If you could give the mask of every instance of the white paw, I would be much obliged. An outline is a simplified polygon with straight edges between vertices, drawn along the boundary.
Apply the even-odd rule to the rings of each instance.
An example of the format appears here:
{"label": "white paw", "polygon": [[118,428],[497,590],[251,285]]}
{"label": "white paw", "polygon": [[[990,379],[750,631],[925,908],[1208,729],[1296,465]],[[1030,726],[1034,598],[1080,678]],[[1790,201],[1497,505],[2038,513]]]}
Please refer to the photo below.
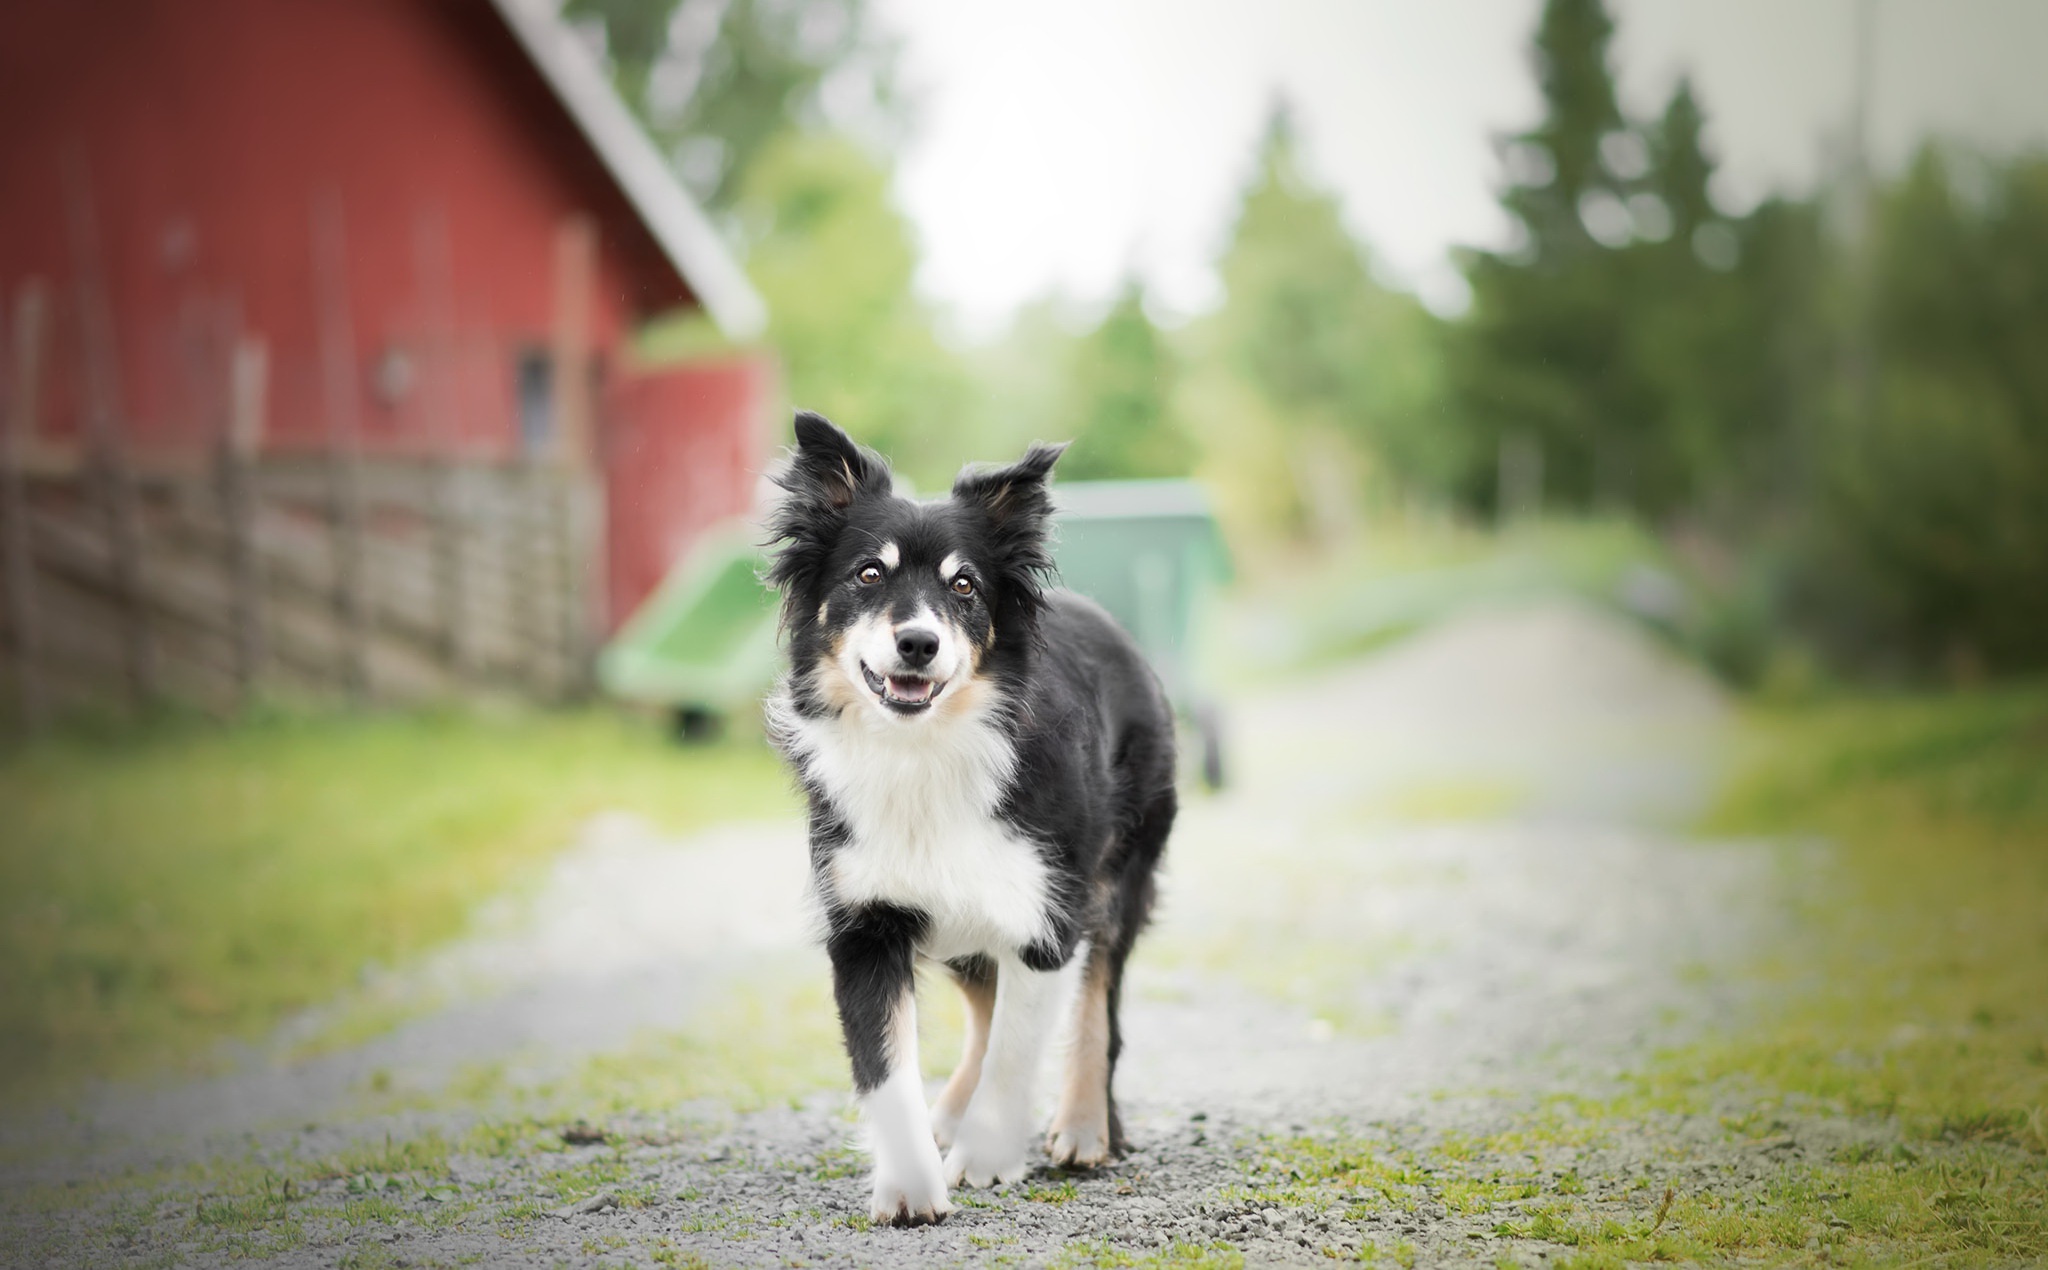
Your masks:
{"label": "white paw", "polygon": [[871,1217],[878,1224],[914,1226],[938,1223],[950,1212],[946,1186],[941,1176],[936,1151],[899,1172],[878,1167],[874,1176],[871,1200]]}
{"label": "white paw", "polygon": [[945,1159],[945,1176],[951,1184],[975,1187],[986,1187],[1018,1180],[1028,1172],[1027,1158],[1032,1135],[1027,1122],[1012,1123],[977,1115],[971,1107],[969,1113],[954,1132],[952,1147]]}
{"label": "white paw", "polygon": [[1057,1124],[1048,1136],[1047,1150],[1053,1164],[1058,1167],[1093,1168],[1108,1160],[1110,1146],[1107,1124]]}

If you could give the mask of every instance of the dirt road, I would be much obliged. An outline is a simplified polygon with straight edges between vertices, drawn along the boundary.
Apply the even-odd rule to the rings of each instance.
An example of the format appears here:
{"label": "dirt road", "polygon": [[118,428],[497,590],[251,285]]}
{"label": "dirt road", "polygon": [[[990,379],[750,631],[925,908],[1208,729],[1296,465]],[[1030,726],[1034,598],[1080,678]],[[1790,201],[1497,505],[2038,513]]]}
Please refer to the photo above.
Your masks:
{"label": "dirt road", "polygon": [[[416,1017],[361,1043],[282,1063],[277,1057],[335,1018],[312,1019],[216,1078],[169,1087],[107,1089],[68,1116],[8,1127],[8,1186],[75,1187],[79,1202],[38,1204],[8,1255],[40,1261],[202,1263],[232,1255],[277,1264],[956,1264],[1294,1262],[1376,1253],[1429,1263],[1536,1261],[1557,1250],[1513,1219],[1556,1187],[1606,1187],[1655,1203],[1681,1123],[1593,1148],[1556,1134],[1502,1162],[1502,1133],[1556,1113],[1561,1095],[1600,1095],[1656,1045],[1717,1028],[1742,1008],[1733,968],[1775,921],[1771,856],[1761,844],[1691,842],[1681,827],[1709,790],[1727,719],[1715,689],[1613,618],[1565,604],[1467,617],[1364,661],[1234,703],[1231,789],[1190,801],[1175,837],[1158,921],[1133,963],[1120,1091],[1137,1149],[1109,1170],[974,1193],[936,1230],[869,1230],[848,1104],[831,1053],[809,1055],[810,1085],[765,1083],[766,1096],[624,1109],[565,1146],[543,1092],[654,1035],[690,1032],[744,1048],[762,1040],[720,1035],[735,1000],[794,1000],[819,1015],[825,966],[807,941],[800,825],[745,825],[670,843],[624,813],[595,822],[536,891],[494,904],[472,938],[378,986],[372,998],[406,1005]],[[1367,1154],[1384,1180],[1373,1195],[1322,1186],[1328,1153]],[[290,1198],[259,1195],[256,1176],[301,1179]],[[791,1043],[830,1048],[828,1013]],[[1726,1175],[1765,1164],[1738,1152],[1711,1160]],[[209,1196],[247,1209],[207,1222]],[[1438,1157],[1460,1147],[1457,1190]],[[110,1184],[120,1168],[157,1171]],[[309,1170],[321,1158],[366,1164]],[[678,1064],[716,1059],[681,1048]]]}

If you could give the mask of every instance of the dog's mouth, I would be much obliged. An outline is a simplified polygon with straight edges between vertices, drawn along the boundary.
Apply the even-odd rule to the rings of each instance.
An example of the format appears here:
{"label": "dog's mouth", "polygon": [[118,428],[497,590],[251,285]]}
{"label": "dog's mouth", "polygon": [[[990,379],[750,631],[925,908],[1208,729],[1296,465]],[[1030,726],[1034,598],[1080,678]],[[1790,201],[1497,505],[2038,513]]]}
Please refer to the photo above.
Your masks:
{"label": "dog's mouth", "polygon": [[860,667],[867,687],[884,705],[903,713],[913,713],[929,708],[945,684],[923,676],[894,674],[886,676],[878,674],[863,662]]}

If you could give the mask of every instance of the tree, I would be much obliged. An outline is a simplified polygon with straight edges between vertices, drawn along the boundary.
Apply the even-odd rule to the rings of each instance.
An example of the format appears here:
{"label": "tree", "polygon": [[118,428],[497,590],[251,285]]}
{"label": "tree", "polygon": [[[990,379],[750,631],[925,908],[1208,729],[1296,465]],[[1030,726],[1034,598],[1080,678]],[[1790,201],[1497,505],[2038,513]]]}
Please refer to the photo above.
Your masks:
{"label": "tree", "polygon": [[860,144],[832,134],[783,133],[751,165],[736,197],[735,213],[749,241],[748,268],[772,315],[768,339],[783,354],[789,398],[800,407],[820,410],[896,460],[900,469],[923,485],[948,482],[959,465],[977,455],[969,422],[970,393],[959,360],[936,340],[931,317],[912,290],[916,253],[910,228],[888,199],[887,173]]}
{"label": "tree", "polygon": [[[2048,345],[2048,159],[2037,156],[1991,165],[1928,148],[1921,152],[1904,178],[1878,199],[1867,268],[1876,381],[1866,409],[1841,408],[1830,421],[1819,456],[1821,536],[1827,554],[1815,572],[1830,587],[1836,637],[1867,657],[1873,645],[1903,648],[1920,660],[1987,669],[2036,669],[2048,664],[2048,375],[2039,351]],[[1980,168],[1967,195],[1953,172],[1959,161]]]}
{"label": "tree", "polygon": [[[1225,304],[1193,336],[1266,405],[1255,417],[1277,422],[1277,435],[1217,437],[1239,451],[1263,445],[1279,448],[1293,473],[1295,527],[1333,529],[1360,493],[1360,479],[1382,468],[1404,482],[1429,484],[1434,448],[1451,442],[1433,411],[1436,388],[1433,321],[1411,296],[1394,293],[1374,280],[1364,251],[1345,226],[1338,201],[1305,174],[1291,117],[1283,106],[1274,110],[1261,144],[1256,169],[1220,264]],[[1212,433],[1243,427],[1225,422],[1212,426]]]}
{"label": "tree", "polygon": [[1078,479],[1186,476],[1192,469],[1197,451],[1173,410],[1176,358],[1144,309],[1142,287],[1134,278],[1126,282],[1117,301],[1096,328],[1075,349],[1068,374],[1068,405],[1062,421],[1076,439],[1072,450],[1062,461],[1062,475]]}
{"label": "tree", "polygon": [[1526,228],[1537,261],[1561,268],[1594,246],[1582,216],[1582,203],[1591,195],[1614,192],[1618,186],[1603,154],[1603,144],[1623,127],[1606,52],[1614,29],[1602,0],[1548,0],[1533,41],[1534,66],[1547,114],[1535,128],[1514,139],[1529,170],[1526,179],[1509,187],[1502,200]]}
{"label": "tree", "polygon": [[601,26],[616,86],[660,145],[670,153],[686,183],[706,206],[723,211],[734,198],[744,171],[778,134],[794,125],[811,129],[843,121],[826,120],[821,97],[828,79],[857,84],[872,116],[886,125],[897,123],[891,83],[893,48],[872,31],[866,0],[567,0],[565,16]]}
{"label": "tree", "polygon": [[1472,441],[1459,485],[1465,499],[1484,507],[1495,503],[1493,458],[1507,444],[1522,440],[1539,448],[1547,498],[1572,506],[1626,498],[1638,425],[1647,411],[1646,392],[1627,359],[1628,317],[1623,310],[1626,267],[1611,250],[1627,237],[1624,177],[1611,171],[1611,157],[1632,158],[1623,136],[1606,52],[1613,26],[1600,0],[1548,0],[1532,46],[1545,117],[1506,146],[1512,179],[1501,197],[1521,240],[1509,252],[1469,252],[1467,272],[1473,306],[1449,347],[1459,413]]}

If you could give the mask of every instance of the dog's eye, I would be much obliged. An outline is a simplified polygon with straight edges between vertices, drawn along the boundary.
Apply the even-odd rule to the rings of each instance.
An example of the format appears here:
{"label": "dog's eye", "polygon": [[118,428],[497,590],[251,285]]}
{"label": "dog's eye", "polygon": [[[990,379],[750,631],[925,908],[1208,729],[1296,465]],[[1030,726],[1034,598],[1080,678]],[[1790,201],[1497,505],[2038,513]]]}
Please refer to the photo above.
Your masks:
{"label": "dog's eye", "polygon": [[956,594],[964,597],[971,596],[975,593],[975,587],[973,582],[967,575],[963,574],[954,578],[951,584],[951,590]]}
{"label": "dog's eye", "polygon": [[884,576],[880,567],[874,564],[869,564],[862,567],[857,574],[858,581],[865,586],[880,582]]}

